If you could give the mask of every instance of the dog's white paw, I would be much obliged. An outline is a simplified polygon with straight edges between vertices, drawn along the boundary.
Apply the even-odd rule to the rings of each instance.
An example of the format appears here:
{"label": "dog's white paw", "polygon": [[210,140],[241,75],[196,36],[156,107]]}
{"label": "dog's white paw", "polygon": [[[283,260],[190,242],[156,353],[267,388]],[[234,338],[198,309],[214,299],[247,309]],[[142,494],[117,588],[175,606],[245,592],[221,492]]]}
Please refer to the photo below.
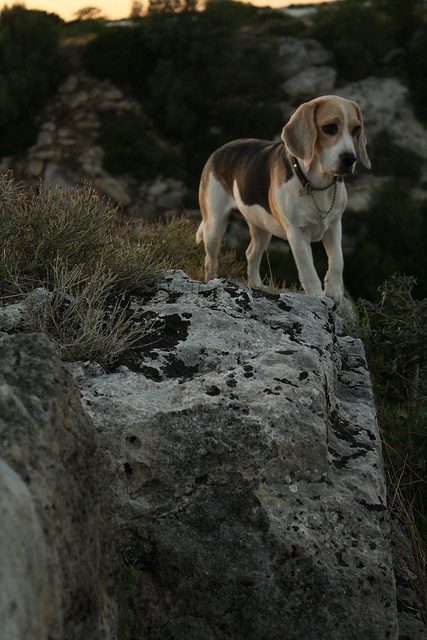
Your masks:
{"label": "dog's white paw", "polygon": [[325,282],[325,290],[324,292],[325,296],[330,297],[337,306],[341,304],[343,297],[343,284],[340,280],[340,282]]}

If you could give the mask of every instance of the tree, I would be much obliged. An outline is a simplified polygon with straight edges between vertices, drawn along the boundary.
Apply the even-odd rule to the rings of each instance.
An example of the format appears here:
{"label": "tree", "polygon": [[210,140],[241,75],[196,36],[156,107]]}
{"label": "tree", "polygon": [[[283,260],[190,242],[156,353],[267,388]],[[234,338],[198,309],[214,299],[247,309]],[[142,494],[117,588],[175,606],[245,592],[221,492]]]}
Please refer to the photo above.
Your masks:
{"label": "tree", "polygon": [[327,4],[321,8],[314,19],[313,36],[335,53],[335,63],[340,79],[358,80],[376,72],[379,63],[388,51],[393,48],[393,38],[391,22],[386,21],[374,5],[356,0],[341,0]]}
{"label": "tree", "polygon": [[0,156],[11,154],[33,144],[37,130],[35,123],[35,116],[48,95],[53,92],[66,73],[66,60],[59,51],[59,29],[62,21],[57,15],[35,10],[27,10],[22,4],[2,9],[0,16]]}
{"label": "tree", "polygon": [[77,20],[84,21],[89,20],[102,21],[106,20],[102,13],[100,9],[96,7],[89,6],[81,9],[75,12],[74,14]]}
{"label": "tree", "polygon": [[149,0],[148,11],[150,14],[173,13],[184,11],[195,11],[197,8],[198,0]]}
{"label": "tree", "polygon": [[130,13],[130,19],[137,19],[142,17],[144,13],[143,2],[139,0],[133,0]]}

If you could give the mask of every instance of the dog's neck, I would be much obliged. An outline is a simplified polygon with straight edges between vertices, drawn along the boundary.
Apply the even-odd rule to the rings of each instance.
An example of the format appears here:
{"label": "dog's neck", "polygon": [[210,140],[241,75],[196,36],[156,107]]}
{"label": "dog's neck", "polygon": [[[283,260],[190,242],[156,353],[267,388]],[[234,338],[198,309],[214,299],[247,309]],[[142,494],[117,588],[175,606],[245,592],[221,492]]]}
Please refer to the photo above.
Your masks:
{"label": "dog's neck", "polygon": [[327,189],[337,182],[338,179],[342,181],[341,177],[334,176],[324,171],[317,156],[316,155],[310,164],[306,164],[291,154],[291,159],[294,170],[302,185],[303,189],[310,188],[315,191],[319,190],[319,191]]}

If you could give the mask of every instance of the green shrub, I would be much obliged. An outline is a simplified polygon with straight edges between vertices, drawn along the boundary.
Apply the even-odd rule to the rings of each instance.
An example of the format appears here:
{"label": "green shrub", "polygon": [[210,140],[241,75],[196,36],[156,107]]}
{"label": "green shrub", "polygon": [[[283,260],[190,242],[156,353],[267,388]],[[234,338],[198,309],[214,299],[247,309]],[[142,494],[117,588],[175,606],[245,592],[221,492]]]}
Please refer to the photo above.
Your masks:
{"label": "green shrub", "polygon": [[411,93],[411,97],[414,104],[417,116],[426,123],[427,121],[427,84],[425,81],[427,74],[427,31],[424,29],[419,31],[410,43],[407,59],[406,72],[408,83]]}
{"label": "green shrub", "polygon": [[370,147],[370,156],[377,175],[386,176],[393,176],[407,184],[415,186],[420,179],[423,162],[423,158],[414,150],[395,144],[387,130],[382,130],[372,141]]}
{"label": "green shrub", "polygon": [[420,298],[427,296],[427,263],[425,249],[427,238],[427,207],[415,201],[408,186],[395,179],[391,179],[375,191],[369,210],[360,217],[360,226],[364,227],[363,233],[354,250],[345,260],[344,280],[353,298],[363,297],[373,301],[378,300],[378,289],[383,281],[396,272],[413,275],[417,279],[416,296]]}
{"label": "green shrub", "polygon": [[412,295],[415,280],[411,277],[397,275],[386,280],[380,288],[380,300],[376,303],[359,300],[359,334],[364,342],[377,403],[379,424],[384,441],[385,464],[389,483],[388,490],[390,507],[404,525],[411,545],[415,564],[415,574],[408,571],[407,580],[412,585],[420,615],[426,623],[427,591],[427,387],[427,299],[417,300]]}
{"label": "green shrub", "polygon": [[103,163],[105,169],[113,174],[119,174],[128,173],[138,180],[153,179],[160,175],[167,176],[182,177],[182,168],[178,153],[171,149],[165,148],[153,134],[149,132],[145,120],[140,116],[132,115],[119,118],[104,124],[101,129],[99,141],[105,152]]}
{"label": "green shrub", "polygon": [[163,266],[156,263],[148,246],[130,245],[128,238],[116,230],[116,210],[103,201],[89,185],[67,192],[58,187],[54,190],[43,191],[42,185],[27,192],[23,184],[16,185],[11,175],[7,174],[0,179],[0,234],[4,248],[0,256],[0,292],[12,292],[17,282],[20,290],[51,282],[54,265],[59,261],[70,269],[82,266],[82,274],[90,274],[98,264],[102,264],[114,275],[117,287],[133,288],[144,284],[162,273]]}
{"label": "green shrub", "polygon": [[5,6],[0,13],[0,157],[18,152],[34,143],[37,133],[36,117],[40,108],[48,96],[53,93],[59,83],[65,76],[67,69],[66,61],[59,48],[60,18],[54,14],[48,14],[42,11],[28,10],[22,5]]}
{"label": "green shrub", "polygon": [[393,487],[404,495],[406,504],[410,505],[422,535],[427,540],[427,329],[427,299],[417,300],[412,295],[415,280],[411,277],[397,275],[386,280],[380,288],[380,300],[376,303],[360,300],[358,304],[362,320],[362,333],[377,400],[380,423],[385,440],[389,473]]}
{"label": "green shrub", "polygon": [[382,58],[393,47],[393,41],[391,27],[378,11],[373,3],[367,3],[356,0],[342,0],[321,7],[313,20],[314,24],[312,31],[312,35],[335,53],[335,64],[340,79],[351,80],[358,80],[375,73]]}

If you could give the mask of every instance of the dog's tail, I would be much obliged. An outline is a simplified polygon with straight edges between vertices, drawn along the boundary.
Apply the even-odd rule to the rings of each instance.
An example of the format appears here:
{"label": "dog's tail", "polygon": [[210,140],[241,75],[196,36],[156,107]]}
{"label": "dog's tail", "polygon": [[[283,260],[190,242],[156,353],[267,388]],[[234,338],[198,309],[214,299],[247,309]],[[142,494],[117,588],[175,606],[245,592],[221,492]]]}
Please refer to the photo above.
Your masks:
{"label": "dog's tail", "polygon": [[199,226],[196,235],[196,243],[199,244],[200,244],[203,239],[203,230],[204,222],[202,221]]}

